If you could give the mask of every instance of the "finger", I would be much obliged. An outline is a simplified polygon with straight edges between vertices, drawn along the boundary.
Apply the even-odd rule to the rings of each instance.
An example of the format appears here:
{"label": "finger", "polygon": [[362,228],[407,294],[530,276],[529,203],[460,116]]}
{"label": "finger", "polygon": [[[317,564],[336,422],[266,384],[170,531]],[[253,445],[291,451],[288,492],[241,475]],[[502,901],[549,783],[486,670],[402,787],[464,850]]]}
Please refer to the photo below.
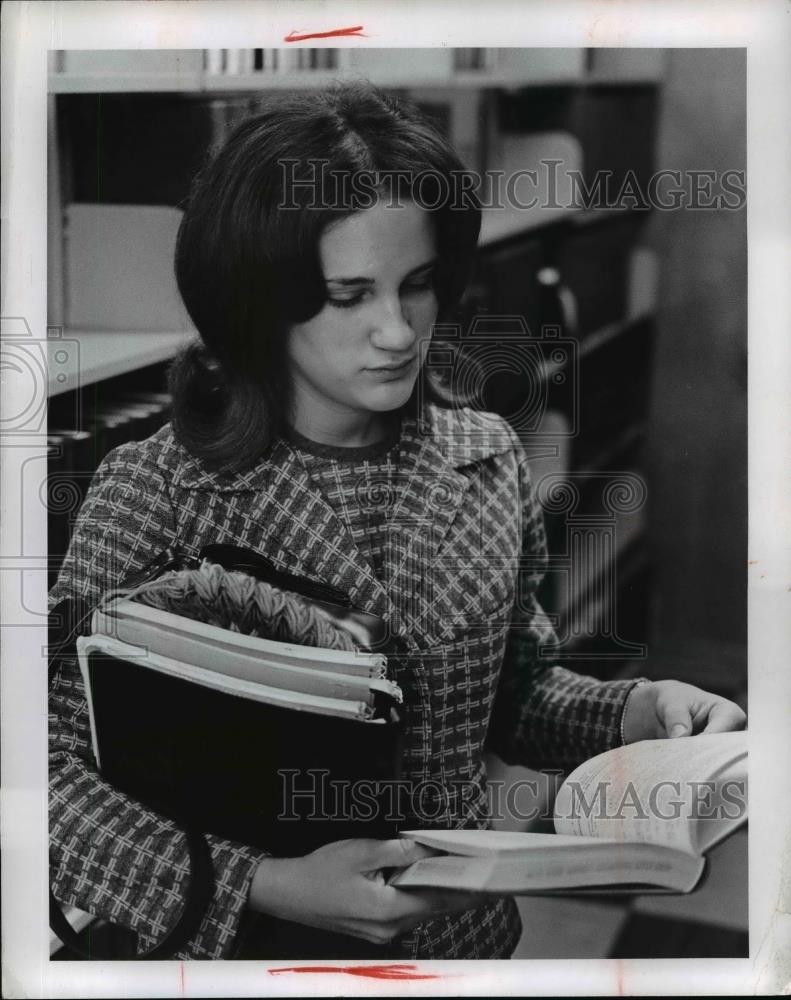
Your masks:
{"label": "finger", "polygon": [[366,907],[363,911],[367,919],[375,924],[396,923],[403,929],[431,918],[436,912],[432,906],[432,901],[425,898],[424,894],[411,890],[403,890],[390,886],[376,888],[376,896],[372,898],[370,909]]}
{"label": "finger", "polygon": [[693,723],[690,709],[686,702],[681,700],[670,700],[659,713],[667,735],[671,738],[677,738],[689,735],[693,732]]}
{"label": "finger", "polygon": [[406,867],[423,858],[434,856],[437,852],[406,838],[399,838],[383,841],[368,841],[369,848],[365,854],[365,863],[367,868],[372,869]]}
{"label": "finger", "polygon": [[702,732],[707,733],[719,733],[745,729],[746,716],[743,710],[733,702],[724,700],[714,704],[709,713],[707,723]]}

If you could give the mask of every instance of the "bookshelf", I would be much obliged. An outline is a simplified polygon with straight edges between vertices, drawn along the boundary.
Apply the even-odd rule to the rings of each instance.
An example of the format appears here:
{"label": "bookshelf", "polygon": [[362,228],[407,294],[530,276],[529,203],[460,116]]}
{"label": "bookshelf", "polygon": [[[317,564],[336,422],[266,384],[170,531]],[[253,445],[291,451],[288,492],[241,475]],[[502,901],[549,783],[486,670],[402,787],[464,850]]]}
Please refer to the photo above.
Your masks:
{"label": "bookshelf", "polygon": [[517,89],[526,86],[607,84],[660,81],[664,67],[663,49],[606,49],[435,48],[401,49],[345,46],[183,50],[79,50],[52,52],[49,73],[51,93],[151,92],[155,93],[200,92],[211,94],[258,91],[262,89],[294,89],[324,87],[336,79],[358,76],[375,80],[380,86],[404,88],[440,86]]}
{"label": "bookshelf", "polygon": [[[562,640],[557,659],[574,669],[606,678],[616,676],[640,655],[650,631],[652,564],[647,539],[648,508],[645,501],[643,447],[647,430],[657,300],[656,267],[640,241],[644,218],[633,213],[610,213],[598,220],[579,210],[544,226],[494,239],[481,246],[475,274],[466,294],[466,322],[501,345],[513,333],[504,328],[503,317],[520,318],[531,332],[523,342],[547,354],[542,362],[502,375],[486,383],[485,407],[506,417],[517,430],[531,462],[534,483],[545,515],[551,564],[538,596]],[[606,282],[604,295],[599,287],[589,290],[589,276],[576,270],[576,245],[582,233],[585,252],[598,254],[608,267],[596,280]],[[535,403],[524,420],[523,400],[527,383]],[[486,317],[494,318],[488,331]]]}
{"label": "bookshelf", "polygon": [[48,340],[48,392],[50,398],[76,391],[83,387],[170,360],[194,335],[181,331],[100,331],[70,330],[67,337],[54,336]]}

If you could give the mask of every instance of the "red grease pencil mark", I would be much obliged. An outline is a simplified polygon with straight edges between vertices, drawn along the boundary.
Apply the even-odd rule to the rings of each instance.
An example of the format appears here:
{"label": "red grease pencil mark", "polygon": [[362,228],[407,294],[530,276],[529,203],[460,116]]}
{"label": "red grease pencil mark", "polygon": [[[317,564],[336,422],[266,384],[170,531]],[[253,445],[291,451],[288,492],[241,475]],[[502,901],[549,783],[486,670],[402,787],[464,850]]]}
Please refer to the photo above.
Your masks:
{"label": "red grease pencil mark", "polygon": [[626,996],[625,985],[625,977],[624,973],[623,960],[618,960],[616,969],[617,983],[617,990],[618,996]]}
{"label": "red grease pencil mark", "polygon": [[392,964],[390,965],[332,966],[303,966],[275,968],[267,970],[271,974],[275,974],[292,972],[299,973],[340,973],[358,976],[388,980],[414,980],[437,979],[442,977],[435,974],[418,971],[417,966],[408,964]]}
{"label": "red grease pencil mark", "polygon": [[294,42],[307,40],[317,38],[323,38],[343,36],[362,37],[368,37],[362,33],[364,27],[360,25],[346,28],[342,28],[319,32],[304,33],[300,34],[292,30],[283,40],[286,42]]}

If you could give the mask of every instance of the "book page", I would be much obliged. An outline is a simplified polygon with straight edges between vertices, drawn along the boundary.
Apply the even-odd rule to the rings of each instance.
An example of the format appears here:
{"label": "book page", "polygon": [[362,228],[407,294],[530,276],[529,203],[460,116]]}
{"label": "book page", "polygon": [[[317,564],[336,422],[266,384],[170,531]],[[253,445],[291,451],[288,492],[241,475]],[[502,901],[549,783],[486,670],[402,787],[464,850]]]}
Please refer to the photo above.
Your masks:
{"label": "book page", "polygon": [[523,832],[492,830],[463,829],[459,830],[420,830],[400,831],[399,836],[438,850],[446,851],[459,856],[476,857],[498,856],[515,854],[524,856],[525,852],[549,848],[556,850],[560,847],[579,847],[580,838],[549,833]]}
{"label": "book page", "polygon": [[746,819],[746,776],[747,736],[746,731],[640,742],[609,751],[586,762],[570,774],[559,791],[555,805],[555,828],[557,833],[656,843],[693,853],[702,852]]}
{"label": "book page", "polygon": [[747,756],[745,755],[726,765],[714,777],[715,785],[711,799],[705,808],[699,809],[700,815],[693,822],[691,832],[694,848],[701,853],[705,853],[747,818],[747,801],[748,779]]}
{"label": "book page", "polygon": [[538,834],[534,843],[519,851],[507,851],[476,856],[447,855],[421,859],[390,877],[389,884],[401,887],[437,887],[492,892],[506,895],[594,886],[623,887],[637,884],[659,886],[678,892],[689,892],[699,880],[705,862],[703,858],[648,844],[632,843],[627,845],[599,838],[592,839]]}

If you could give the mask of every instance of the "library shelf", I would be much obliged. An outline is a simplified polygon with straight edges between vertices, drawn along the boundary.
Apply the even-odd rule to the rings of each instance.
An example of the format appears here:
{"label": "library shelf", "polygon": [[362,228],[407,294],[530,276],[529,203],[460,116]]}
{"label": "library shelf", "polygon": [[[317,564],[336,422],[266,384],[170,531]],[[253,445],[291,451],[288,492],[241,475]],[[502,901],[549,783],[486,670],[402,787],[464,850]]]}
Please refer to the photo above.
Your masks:
{"label": "library shelf", "polygon": [[105,331],[65,330],[62,336],[51,337],[47,342],[48,358],[48,384],[50,397],[118,376],[137,369],[169,360],[196,335],[190,331]]}

